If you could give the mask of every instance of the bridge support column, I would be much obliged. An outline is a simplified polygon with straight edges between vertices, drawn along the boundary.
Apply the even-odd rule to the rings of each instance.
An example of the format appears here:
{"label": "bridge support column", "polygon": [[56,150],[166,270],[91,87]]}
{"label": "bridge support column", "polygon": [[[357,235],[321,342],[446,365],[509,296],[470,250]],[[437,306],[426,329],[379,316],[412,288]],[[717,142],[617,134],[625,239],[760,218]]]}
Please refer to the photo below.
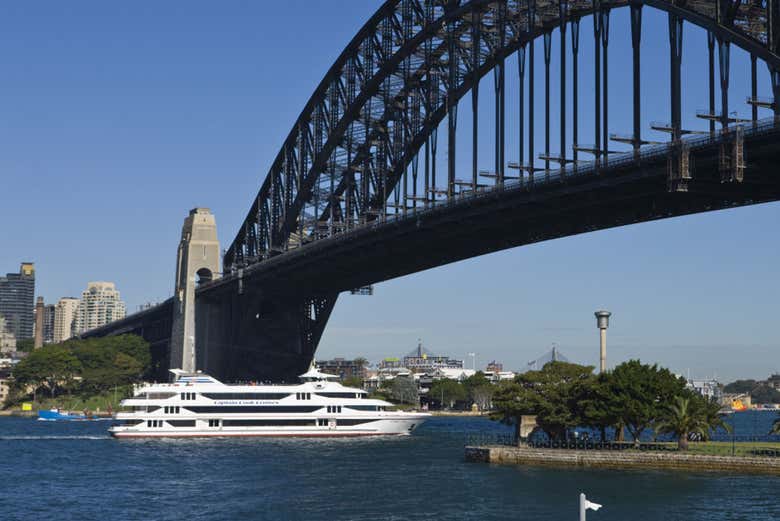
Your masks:
{"label": "bridge support column", "polygon": [[196,208],[191,210],[183,225],[180,244],[178,248],[176,278],[173,311],[173,321],[171,335],[171,347],[170,368],[180,368],[186,371],[194,371],[196,367],[195,348],[196,321],[195,316],[195,292],[197,283],[210,281],[219,276],[220,271],[219,267],[220,253],[214,216],[207,208]]}

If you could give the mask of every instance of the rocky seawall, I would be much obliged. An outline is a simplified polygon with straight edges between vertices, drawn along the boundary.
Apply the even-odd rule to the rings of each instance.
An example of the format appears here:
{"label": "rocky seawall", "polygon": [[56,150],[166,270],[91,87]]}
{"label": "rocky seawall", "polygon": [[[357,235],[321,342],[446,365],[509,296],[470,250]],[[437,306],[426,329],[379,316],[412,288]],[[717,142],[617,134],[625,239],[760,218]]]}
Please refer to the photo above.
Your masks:
{"label": "rocky seawall", "polygon": [[561,466],[592,468],[648,469],[706,472],[759,473],[780,475],[780,458],[754,456],[723,456],[662,452],[617,451],[542,449],[523,447],[493,446],[466,446],[465,451],[466,461],[500,464]]}

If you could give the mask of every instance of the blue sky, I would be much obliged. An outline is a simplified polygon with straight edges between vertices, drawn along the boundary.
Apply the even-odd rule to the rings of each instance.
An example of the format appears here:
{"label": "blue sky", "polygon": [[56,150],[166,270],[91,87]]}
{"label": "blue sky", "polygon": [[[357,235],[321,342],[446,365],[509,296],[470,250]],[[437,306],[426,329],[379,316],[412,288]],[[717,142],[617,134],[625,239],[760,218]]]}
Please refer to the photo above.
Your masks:
{"label": "blue sky", "polygon": [[[282,141],[322,75],[380,2],[363,0],[263,2],[236,1],[212,2],[190,1],[115,3],[77,0],[3,3],[0,15],[0,272],[15,271],[22,259],[37,262],[39,294],[51,303],[61,296],[78,295],[89,280],[115,280],[131,311],[144,302],[164,299],[172,293],[176,249],[181,223],[189,208],[206,205],[216,213],[223,246],[231,240]],[[510,368],[521,367],[555,343],[573,361],[597,364],[597,339],[593,310],[604,306],[614,312],[609,338],[609,364],[638,356],[693,376],[762,377],[780,369],[780,336],[777,329],[780,247],[771,231],[780,216],[780,204],[770,204],[624,227],[505,251],[379,284],[373,297],[341,296],[317,356],[365,356],[371,360],[410,351],[420,337],[429,349],[459,357],[476,351],[478,366],[497,358]],[[643,36],[643,129],[655,120],[668,121],[668,45],[665,16],[646,8]],[[610,39],[610,129],[621,134],[630,132],[630,46],[627,11],[613,12]],[[688,25],[685,36],[683,113],[687,128],[705,128],[694,112],[706,108],[706,34]],[[589,18],[582,25],[580,107],[583,136],[592,128],[592,28]],[[733,50],[731,108],[746,116],[749,70],[746,54]],[[481,97],[481,167],[492,165],[492,98]],[[508,61],[508,121],[516,119],[516,67],[514,57]],[[466,174],[470,169],[469,133],[460,132],[458,165]],[[542,121],[543,67],[537,45],[537,123]],[[515,160],[516,128],[509,124],[507,160]],[[462,106],[459,128],[470,129],[469,101]],[[558,83],[553,72],[552,119],[557,122]],[[761,66],[759,95],[769,95],[768,76]],[[538,123],[537,150],[543,145],[542,125]],[[482,92],[491,93],[492,78],[486,78]],[[552,55],[557,58],[557,34]]]}

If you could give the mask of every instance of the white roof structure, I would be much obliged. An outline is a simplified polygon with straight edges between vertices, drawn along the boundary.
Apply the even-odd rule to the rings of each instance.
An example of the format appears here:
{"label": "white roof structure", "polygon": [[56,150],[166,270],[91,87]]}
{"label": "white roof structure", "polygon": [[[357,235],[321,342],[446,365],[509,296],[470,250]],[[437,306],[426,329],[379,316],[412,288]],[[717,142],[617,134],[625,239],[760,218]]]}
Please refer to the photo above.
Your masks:
{"label": "white roof structure", "polygon": [[321,380],[335,380],[340,378],[338,376],[326,373],[320,372],[316,367],[312,366],[307,372],[298,376],[302,380],[312,381]]}
{"label": "white roof structure", "polygon": [[450,379],[457,380],[462,380],[474,375],[476,371],[472,369],[452,368],[437,368],[432,376],[437,377]]}

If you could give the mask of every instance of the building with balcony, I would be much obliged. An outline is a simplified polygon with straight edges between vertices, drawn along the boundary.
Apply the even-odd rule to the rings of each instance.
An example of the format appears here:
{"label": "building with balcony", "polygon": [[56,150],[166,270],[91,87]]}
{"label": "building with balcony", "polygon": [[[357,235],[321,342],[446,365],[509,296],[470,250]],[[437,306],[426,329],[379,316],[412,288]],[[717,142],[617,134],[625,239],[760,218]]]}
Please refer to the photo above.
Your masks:
{"label": "building with balcony", "polygon": [[120,298],[120,294],[113,282],[104,282],[89,282],[84,292],[77,308],[74,331],[79,334],[102,326],[125,317],[126,313],[125,303]]}

